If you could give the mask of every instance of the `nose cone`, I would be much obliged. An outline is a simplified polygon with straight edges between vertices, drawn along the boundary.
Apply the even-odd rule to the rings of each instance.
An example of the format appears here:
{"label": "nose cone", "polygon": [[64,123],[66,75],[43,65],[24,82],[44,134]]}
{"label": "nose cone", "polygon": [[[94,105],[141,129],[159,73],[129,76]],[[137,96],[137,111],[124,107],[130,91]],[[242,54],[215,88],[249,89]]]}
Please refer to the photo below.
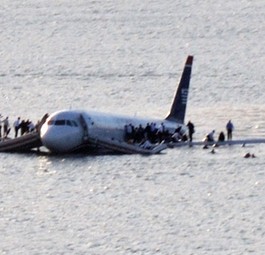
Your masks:
{"label": "nose cone", "polygon": [[41,129],[40,134],[43,145],[47,148],[52,152],[59,153],[69,152],[73,150],[78,146],[82,144],[82,134],[79,130],[79,129],[76,130],[62,126],[50,126],[46,124],[44,124]]}
{"label": "nose cone", "polygon": [[57,152],[55,153],[64,152],[62,145],[62,133],[61,135],[58,131],[58,127],[56,131],[56,128],[52,126],[48,126],[47,124],[44,124],[41,129],[40,132],[41,139],[44,146],[50,150],[52,152]]}
{"label": "nose cone", "polygon": [[41,130],[40,135],[41,133],[41,138],[43,145],[47,148],[52,152],[62,152],[62,149],[60,145],[61,144],[60,139],[60,137],[58,137],[52,128],[48,129],[44,131],[44,127],[42,127]]}

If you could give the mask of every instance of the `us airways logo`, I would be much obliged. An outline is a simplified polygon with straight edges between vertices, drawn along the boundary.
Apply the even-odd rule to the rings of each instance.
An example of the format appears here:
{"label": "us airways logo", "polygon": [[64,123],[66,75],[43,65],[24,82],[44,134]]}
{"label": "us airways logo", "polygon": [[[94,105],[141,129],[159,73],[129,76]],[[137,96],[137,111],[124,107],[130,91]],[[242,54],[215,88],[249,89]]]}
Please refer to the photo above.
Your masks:
{"label": "us airways logo", "polygon": [[185,89],[185,88],[181,90],[181,103],[185,105],[187,104],[188,94],[188,89]]}

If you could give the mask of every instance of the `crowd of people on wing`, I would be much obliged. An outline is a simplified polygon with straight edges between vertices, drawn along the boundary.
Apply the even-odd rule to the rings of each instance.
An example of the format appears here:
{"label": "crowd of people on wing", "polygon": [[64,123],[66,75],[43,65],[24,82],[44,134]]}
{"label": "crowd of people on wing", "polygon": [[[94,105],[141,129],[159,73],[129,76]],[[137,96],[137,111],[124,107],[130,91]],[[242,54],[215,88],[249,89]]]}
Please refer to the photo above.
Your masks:
{"label": "crowd of people on wing", "polygon": [[[15,139],[17,136],[18,138],[19,132],[20,129],[20,134],[21,136],[30,132],[32,132],[36,130],[36,127],[33,122],[28,119],[29,120],[21,120],[21,118],[19,117],[13,123],[14,135]],[[7,138],[10,133],[11,129],[12,128],[10,124],[9,118],[7,115],[4,119],[0,113],[0,139],[5,138]]]}
{"label": "crowd of people on wing", "polygon": [[163,141],[167,142],[171,142],[186,141],[187,137],[180,125],[173,133],[170,133],[168,129],[165,126],[163,122],[162,122],[158,127],[156,123],[152,122],[153,123],[147,123],[145,127],[140,124],[140,125],[136,127],[134,125],[130,124],[124,126],[124,140],[129,143],[137,143],[141,145],[143,146],[141,147],[147,148],[152,146],[152,144],[159,143]]}
{"label": "crowd of people on wing", "polygon": [[[186,141],[193,142],[193,135],[195,132],[195,128],[194,124],[190,121],[188,121],[187,125],[187,135],[180,125],[172,134],[168,130],[162,122],[158,127],[156,123],[147,123],[144,127],[140,125],[136,127],[131,124],[125,125],[124,130],[124,140],[130,143],[136,143],[141,145],[145,148],[150,148],[153,144],[163,142],[161,141],[170,142],[175,142]],[[227,140],[232,140],[232,135],[234,128],[233,124],[230,119],[226,125],[227,136]],[[207,134],[204,140],[206,142],[215,142],[214,134],[215,136],[215,130],[213,130]],[[217,142],[221,142],[225,141],[225,135],[223,131],[219,134]]]}

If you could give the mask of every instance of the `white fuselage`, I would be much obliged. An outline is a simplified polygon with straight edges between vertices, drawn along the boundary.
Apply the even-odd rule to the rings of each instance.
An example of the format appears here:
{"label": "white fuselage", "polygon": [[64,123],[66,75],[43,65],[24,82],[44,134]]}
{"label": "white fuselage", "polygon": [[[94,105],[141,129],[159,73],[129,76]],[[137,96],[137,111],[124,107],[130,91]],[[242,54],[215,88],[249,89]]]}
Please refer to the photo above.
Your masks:
{"label": "white fuselage", "polygon": [[[131,124],[137,128],[140,124],[145,127],[147,123],[155,122],[158,127],[163,122],[167,130],[172,134],[176,128],[180,126],[185,126],[172,121],[131,117],[119,115],[114,115],[107,113],[90,112],[67,110],[63,111],[56,112],[49,117],[43,125],[40,131],[40,134],[43,145],[53,152],[60,153],[73,151],[77,148],[85,144],[88,148],[90,145],[87,141],[87,137],[94,139],[101,138],[122,141],[124,140],[124,126]],[[92,148],[96,144],[91,144]],[[81,122],[83,118],[84,122]]]}

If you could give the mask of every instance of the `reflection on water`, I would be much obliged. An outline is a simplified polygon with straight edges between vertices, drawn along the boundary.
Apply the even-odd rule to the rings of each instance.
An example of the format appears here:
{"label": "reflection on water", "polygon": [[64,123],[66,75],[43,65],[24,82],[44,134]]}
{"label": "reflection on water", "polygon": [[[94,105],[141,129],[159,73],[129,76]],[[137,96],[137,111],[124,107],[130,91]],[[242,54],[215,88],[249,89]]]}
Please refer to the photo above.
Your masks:
{"label": "reflection on water", "polygon": [[49,170],[52,163],[50,158],[48,157],[50,156],[38,156],[38,161],[39,165],[38,168],[38,172],[39,174],[48,173],[46,172],[52,173]]}

